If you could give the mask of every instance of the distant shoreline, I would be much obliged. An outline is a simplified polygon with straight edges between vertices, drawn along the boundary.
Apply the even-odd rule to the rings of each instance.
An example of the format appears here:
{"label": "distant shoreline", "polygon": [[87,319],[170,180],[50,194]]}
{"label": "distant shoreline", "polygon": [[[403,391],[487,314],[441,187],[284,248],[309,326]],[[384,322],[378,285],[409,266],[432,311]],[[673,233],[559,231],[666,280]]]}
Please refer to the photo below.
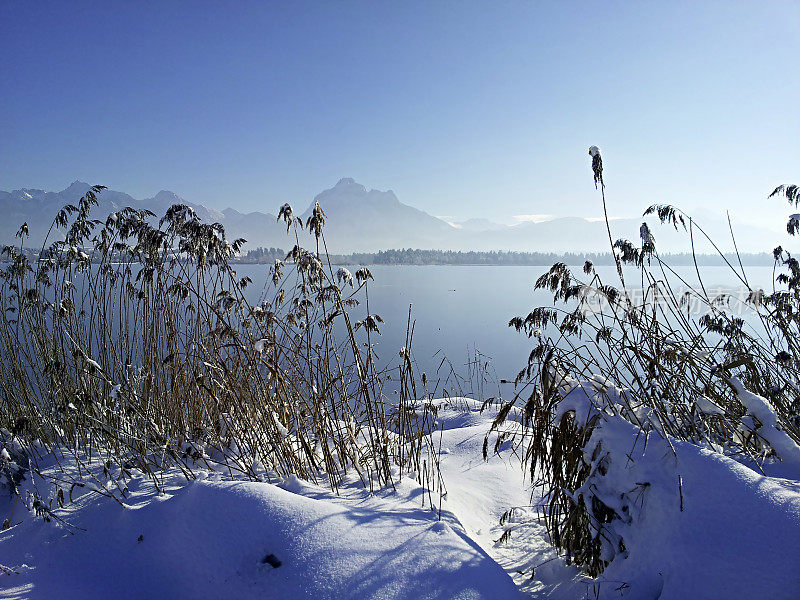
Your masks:
{"label": "distant shoreline", "polygon": [[[547,253],[543,252],[465,251],[424,250],[419,249],[396,249],[369,253],[329,254],[330,262],[337,265],[458,266],[549,266],[559,262],[569,265],[582,265],[588,260],[599,266],[615,264],[611,253]],[[706,254],[675,253],[660,255],[663,261],[673,266],[693,266],[696,260],[697,266],[725,266],[725,260],[718,255]],[[289,253],[280,248],[258,248],[230,261],[237,264],[272,264],[277,260],[284,261]],[[740,260],[744,266],[774,266],[774,258],[772,253],[766,253],[726,254],[725,258],[733,265],[738,265]]]}
{"label": "distant shoreline", "polygon": [[[410,249],[394,249],[372,253],[328,254],[329,262],[334,265],[395,266],[534,266],[549,267],[556,263],[563,263],[570,266],[582,266],[587,260],[598,266],[614,266],[614,261],[611,253],[567,253],[480,251],[453,251]],[[738,256],[727,252],[724,260],[720,255],[708,254],[673,253],[660,255],[661,259],[670,266],[706,266],[726,266],[726,258],[730,265],[738,267],[740,261],[743,266],[775,266],[773,253],[743,253]],[[230,264],[259,264],[272,265],[277,260],[287,262],[288,251],[275,247],[255,249],[230,259]],[[39,249],[26,248],[23,252],[34,261],[39,258]],[[0,264],[9,262],[8,255],[3,254],[0,258]],[[91,248],[86,248],[92,263]]]}

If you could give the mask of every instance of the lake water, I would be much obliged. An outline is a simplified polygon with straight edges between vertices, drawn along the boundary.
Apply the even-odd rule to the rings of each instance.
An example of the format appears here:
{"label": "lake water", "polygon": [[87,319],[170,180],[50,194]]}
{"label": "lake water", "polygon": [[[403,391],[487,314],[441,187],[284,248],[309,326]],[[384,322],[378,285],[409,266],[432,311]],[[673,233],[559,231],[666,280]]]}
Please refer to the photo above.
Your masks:
{"label": "lake water", "polygon": [[[526,336],[507,326],[513,316],[526,316],[535,306],[552,305],[552,293],[545,291],[533,291],[534,281],[548,269],[540,266],[369,266],[375,280],[369,283],[370,312],[379,314],[386,322],[381,328],[381,335],[373,339],[378,356],[385,361],[396,360],[398,351],[405,343],[409,304],[415,325],[412,349],[419,366],[431,381],[447,376],[449,369],[439,368],[443,356],[447,357],[462,376],[468,375],[467,360],[476,350],[486,357],[497,378],[513,380],[519,370],[524,367],[533,344]],[[710,297],[723,291],[746,298],[746,289],[727,267],[701,267],[703,280]],[[772,288],[772,267],[751,267],[745,269],[751,287],[760,287],[769,292]],[[262,288],[269,268],[265,265],[236,265],[239,275],[248,275],[255,281],[250,290]],[[598,266],[597,271],[605,283],[616,284],[616,272],[614,266]],[[675,271],[691,285],[697,285],[697,277],[693,267],[677,267]],[[635,295],[637,287],[636,273],[632,271],[625,276],[628,286]],[[353,310],[357,318],[363,318],[365,311],[363,304]],[[569,267],[582,276],[581,266]],[[680,283],[673,278],[672,282],[680,289]],[[353,273],[359,267],[349,267]]]}

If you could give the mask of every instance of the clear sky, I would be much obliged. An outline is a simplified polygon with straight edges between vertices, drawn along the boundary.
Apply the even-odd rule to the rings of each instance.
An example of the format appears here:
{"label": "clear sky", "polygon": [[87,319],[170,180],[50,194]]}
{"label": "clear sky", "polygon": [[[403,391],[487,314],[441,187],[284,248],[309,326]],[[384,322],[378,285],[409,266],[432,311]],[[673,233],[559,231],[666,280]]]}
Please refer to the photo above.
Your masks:
{"label": "clear sky", "polygon": [[457,218],[486,217],[507,221],[519,214],[600,215],[600,208],[591,180],[587,147],[595,143],[604,150],[611,215],[635,215],[652,202],[672,202],[688,209],[731,210],[740,221],[784,220],[789,208],[764,198],[776,184],[800,181],[800,2],[378,2],[35,2],[0,0],[0,190],[27,187],[62,189],[76,178],[146,197],[163,188],[214,207],[272,211],[284,200],[305,207],[315,194],[348,175],[370,188],[393,189],[401,200],[435,214]]}

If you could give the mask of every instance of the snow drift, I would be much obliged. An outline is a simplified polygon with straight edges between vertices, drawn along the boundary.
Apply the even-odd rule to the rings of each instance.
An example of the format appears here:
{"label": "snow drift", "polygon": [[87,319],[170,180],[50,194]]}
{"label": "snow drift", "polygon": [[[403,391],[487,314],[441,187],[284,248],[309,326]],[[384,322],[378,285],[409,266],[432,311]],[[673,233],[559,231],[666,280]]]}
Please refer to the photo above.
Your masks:
{"label": "snow drift", "polygon": [[[0,534],[0,563],[15,573],[0,575],[0,596],[6,598],[193,598],[502,599],[527,596],[557,600],[625,598],[629,600],[800,598],[800,481],[767,475],[714,451],[660,436],[655,430],[645,435],[625,420],[608,415],[599,420],[583,452],[593,471],[585,485],[574,493],[590,505],[594,496],[618,515],[598,525],[598,535],[606,536],[610,563],[598,579],[587,579],[555,553],[537,516],[537,503],[511,440],[500,443],[484,462],[481,447],[498,410],[464,398],[438,402],[437,441],[446,491],[443,498],[429,495],[407,474],[391,488],[370,494],[357,479],[346,479],[337,496],[326,487],[292,478],[270,482],[231,481],[218,471],[200,475],[205,478],[189,483],[173,472],[160,496],[144,476],[133,477],[124,506],[93,493],[74,491],[74,502],[57,511],[71,527],[41,521],[17,503],[12,527]],[[597,382],[575,382],[560,408],[586,418],[592,415]],[[523,432],[520,410],[512,409],[502,432],[509,436]],[[8,516],[14,501],[0,498],[0,510]],[[798,477],[786,464],[782,474]]]}
{"label": "snow drift", "polygon": [[19,573],[0,577],[1,596],[9,598],[191,598],[195,599],[246,598],[456,599],[513,598],[518,593],[511,579],[466,535],[458,522],[448,514],[439,522],[435,513],[417,502],[422,489],[407,479],[396,488],[373,495],[351,486],[338,498],[323,488],[291,478],[281,487],[269,483],[211,480],[177,484],[159,497],[144,480],[123,506],[94,494],[85,494],[62,515],[72,526],[84,529],[70,533],[52,523],[30,518],[0,534],[0,562]]}
{"label": "snow drift", "polygon": [[[578,423],[594,422],[592,433],[583,450],[590,472],[584,483],[572,493],[575,502],[583,503],[602,546],[603,558],[610,562],[594,585],[599,599],[620,597],[663,600],[688,598],[719,599],[749,598],[800,599],[800,481],[763,475],[748,466],[712,450],[658,434],[658,421],[653,415],[649,432],[602,408],[596,381],[574,382],[559,405],[558,420],[563,412],[574,412]],[[601,392],[608,406],[620,393],[612,387]],[[791,471],[796,465],[783,463],[783,471]]]}

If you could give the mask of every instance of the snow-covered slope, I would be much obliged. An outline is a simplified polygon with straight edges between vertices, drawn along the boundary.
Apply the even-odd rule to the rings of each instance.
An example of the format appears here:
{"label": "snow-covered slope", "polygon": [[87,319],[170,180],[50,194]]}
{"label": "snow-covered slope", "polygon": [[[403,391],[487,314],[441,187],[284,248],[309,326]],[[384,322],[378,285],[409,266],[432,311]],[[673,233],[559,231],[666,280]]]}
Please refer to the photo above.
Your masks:
{"label": "snow-covered slope", "polygon": [[[576,568],[565,565],[549,543],[544,525],[539,522],[535,504],[539,497],[532,497],[530,482],[510,441],[503,442],[494,452],[495,435],[490,436],[487,460],[483,460],[483,442],[499,409],[497,405],[486,407],[481,412],[481,404],[472,399],[456,398],[448,401],[439,412],[437,419],[441,428],[441,470],[448,491],[444,504],[463,524],[468,534],[512,576],[521,590],[531,597],[555,600],[571,600],[584,597],[590,587]],[[519,432],[519,411],[513,410],[501,432]]]}
{"label": "snow-covered slope", "polygon": [[[608,406],[623,406],[620,389],[593,381],[568,381],[553,417],[557,423],[563,414],[574,413],[576,423],[593,422],[591,435],[583,448],[583,461],[592,466],[585,481],[571,493],[573,501],[587,507],[588,522],[608,565],[592,584],[597,599],[618,598],[672,600],[691,598],[722,600],[761,598],[792,600],[800,598],[800,552],[797,544],[800,534],[800,465],[793,456],[780,463],[765,461],[762,468],[769,473],[787,475],[793,479],[764,475],[757,464],[745,464],[718,452],[660,434],[660,420],[645,409],[638,413],[644,426],[634,425]],[[765,406],[767,401],[751,393],[753,405],[758,397]],[[769,419],[762,413],[764,426]]]}

